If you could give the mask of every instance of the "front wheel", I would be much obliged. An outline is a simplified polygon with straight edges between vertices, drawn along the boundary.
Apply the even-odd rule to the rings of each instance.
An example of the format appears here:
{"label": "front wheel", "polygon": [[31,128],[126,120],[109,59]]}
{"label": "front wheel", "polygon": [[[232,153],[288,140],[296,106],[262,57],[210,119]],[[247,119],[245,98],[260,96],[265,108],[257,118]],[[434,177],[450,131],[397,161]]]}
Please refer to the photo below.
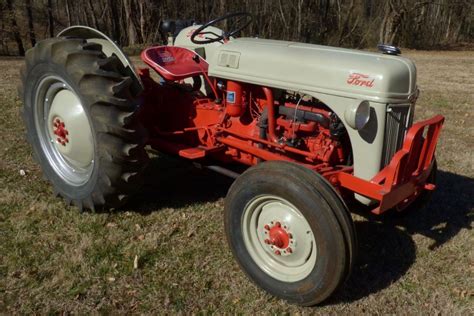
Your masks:
{"label": "front wheel", "polygon": [[250,278],[258,285],[273,295],[301,305],[314,305],[328,298],[348,277],[352,265],[356,244],[356,240],[352,221],[346,207],[336,192],[320,175],[302,166],[285,162],[266,162],[250,169],[237,179],[230,189],[225,204],[225,226],[228,242],[239,264]]}

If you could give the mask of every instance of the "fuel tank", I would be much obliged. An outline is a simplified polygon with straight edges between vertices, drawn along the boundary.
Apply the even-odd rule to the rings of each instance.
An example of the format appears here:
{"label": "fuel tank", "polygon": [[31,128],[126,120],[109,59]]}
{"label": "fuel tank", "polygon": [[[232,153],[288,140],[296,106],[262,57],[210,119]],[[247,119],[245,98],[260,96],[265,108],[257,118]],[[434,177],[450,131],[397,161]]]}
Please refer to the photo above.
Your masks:
{"label": "fuel tank", "polygon": [[404,103],[417,93],[416,80],[416,67],[412,61],[403,57],[371,52],[317,45],[292,42],[250,38],[237,38],[215,48],[215,53],[208,57],[210,76],[282,89],[296,91],[316,92],[383,103]]}

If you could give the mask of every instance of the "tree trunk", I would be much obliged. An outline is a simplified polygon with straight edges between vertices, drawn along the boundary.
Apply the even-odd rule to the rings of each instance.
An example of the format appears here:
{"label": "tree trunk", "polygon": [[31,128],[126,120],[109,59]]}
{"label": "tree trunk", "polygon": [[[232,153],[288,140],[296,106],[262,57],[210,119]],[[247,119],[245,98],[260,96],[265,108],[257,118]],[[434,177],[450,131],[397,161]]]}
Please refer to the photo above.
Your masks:
{"label": "tree trunk", "polygon": [[54,22],[53,15],[52,0],[48,0],[47,3],[48,24],[49,37],[54,37]]}
{"label": "tree trunk", "polygon": [[98,24],[97,19],[92,2],[90,1],[92,0],[88,0],[87,3],[88,11],[90,11],[90,14],[92,22],[92,27],[96,29],[98,29]]}
{"label": "tree trunk", "polygon": [[117,1],[112,0],[108,0],[108,3],[110,8],[111,28],[111,33],[113,40],[120,42],[120,35],[121,27],[118,9]]}
{"label": "tree trunk", "polygon": [[20,56],[24,56],[25,55],[25,51],[16,20],[15,16],[15,12],[14,12],[12,0],[6,0],[8,10],[10,15],[12,31],[14,38],[14,39],[17,44],[18,50],[18,52]]}
{"label": "tree trunk", "polygon": [[27,14],[28,21],[29,39],[30,37],[31,46],[34,47],[36,43],[36,38],[34,30],[33,15],[32,11],[31,0],[26,0],[26,2],[25,2]]}
{"label": "tree trunk", "polygon": [[132,13],[132,4],[130,0],[123,0],[126,21],[128,38],[128,45],[133,45],[137,43],[137,34],[134,23]]}
{"label": "tree trunk", "polygon": [[144,43],[147,41],[145,27],[145,10],[144,6],[145,6],[144,0],[139,0],[138,2],[140,14],[140,30],[142,43]]}
{"label": "tree trunk", "polygon": [[65,9],[67,17],[68,25],[69,28],[72,24],[71,15],[70,9],[69,0],[65,0]]}

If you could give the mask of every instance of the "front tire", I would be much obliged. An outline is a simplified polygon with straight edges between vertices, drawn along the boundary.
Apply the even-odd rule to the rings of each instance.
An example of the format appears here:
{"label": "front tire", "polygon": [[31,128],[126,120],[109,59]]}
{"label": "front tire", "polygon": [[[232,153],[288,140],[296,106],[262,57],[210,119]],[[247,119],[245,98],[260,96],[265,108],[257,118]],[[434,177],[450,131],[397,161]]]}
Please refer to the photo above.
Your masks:
{"label": "front tire", "polygon": [[26,64],[21,70],[22,82],[19,90],[24,103],[23,116],[27,131],[27,139],[33,149],[34,156],[40,165],[46,179],[52,183],[55,193],[63,197],[69,204],[73,204],[81,209],[114,208],[121,206],[140,186],[147,156],[143,146],[144,135],[136,117],[138,105],[131,91],[132,78],[128,77],[118,58],[114,56],[107,57],[102,51],[101,45],[74,38],[52,38],[40,42],[26,53]]}
{"label": "front tire", "polygon": [[273,295],[301,305],[310,306],[324,301],[347,279],[353,262],[356,248],[356,239],[352,221],[345,205],[333,188],[318,174],[302,166],[285,162],[265,162],[250,169],[237,179],[231,187],[226,198],[224,220],[228,242],[240,266],[255,283]]}

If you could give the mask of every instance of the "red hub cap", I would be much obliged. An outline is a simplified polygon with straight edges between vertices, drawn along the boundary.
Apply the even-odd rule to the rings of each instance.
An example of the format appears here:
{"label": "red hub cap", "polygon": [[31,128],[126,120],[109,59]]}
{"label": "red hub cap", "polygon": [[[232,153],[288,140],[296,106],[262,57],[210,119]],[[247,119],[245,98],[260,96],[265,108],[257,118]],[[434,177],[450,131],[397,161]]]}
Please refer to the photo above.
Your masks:
{"label": "red hub cap", "polygon": [[273,252],[277,255],[281,255],[281,250],[286,254],[291,254],[293,250],[289,246],[292,239],[292,235],[286,228],[286,226],[282,226],[280,222],[276,222],[273,226],[265,225],[264,227],[267,232],[268,236],[264,243],[271,245],[272,248],[278,248]]}
{"label": "red hub cap", "polygon": [[53,131],[56,136],[58,136],[57,138],[57,142],[64,146],[69,142],[68,135],[69,133],[65,127],[65,123],[58,118],[53,119]]}

